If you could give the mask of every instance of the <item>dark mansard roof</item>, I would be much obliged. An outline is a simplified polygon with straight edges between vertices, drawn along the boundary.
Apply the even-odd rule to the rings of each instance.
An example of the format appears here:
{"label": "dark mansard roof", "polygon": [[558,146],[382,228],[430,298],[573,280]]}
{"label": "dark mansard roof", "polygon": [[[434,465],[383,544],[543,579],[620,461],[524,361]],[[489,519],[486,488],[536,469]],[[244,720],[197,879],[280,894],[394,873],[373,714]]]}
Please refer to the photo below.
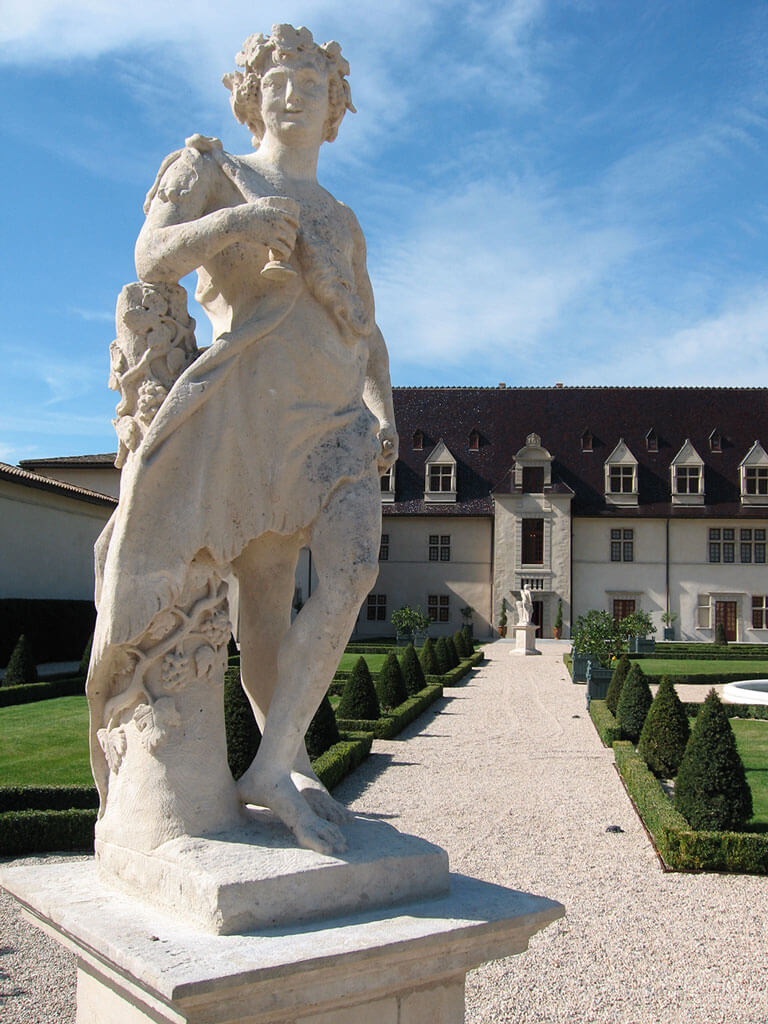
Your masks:
{"label": "dark mansard roof", "polygon": [[[768,508],[740,503],[739,465],[757,439],[768,451],[768,388],[561,387],[516,388],[394,388],[394,401],[401,448],[396,471],[395,503],[383,505],[384,515],[492,515],[492,493],[510,492],[509,471],[529,434],[536,433],[552,456],[553,493],[573,491],[572,514],[579,516],[768,517]],[[605,502],[605,462],[622,438],[638,462],[639,505],[617,508]],[[681,506],[671,504],[670,464],[688,438],[704,462],[705,505]],[[441,439],[457,461],[457,499],[455,503],[424,503],[425,461]],[[470,451],[469,438],[473,430],[479,433],[479,451]],[[413,450],[413,435],[419,430],[423,435],[423,450]],[[656,435],[658,451],[650,450],[646,439],[651,431]],[[583,435],[590,434],[592,451],[583,451]],[[720,451],[712,450],[712,439],[720,439]]]}

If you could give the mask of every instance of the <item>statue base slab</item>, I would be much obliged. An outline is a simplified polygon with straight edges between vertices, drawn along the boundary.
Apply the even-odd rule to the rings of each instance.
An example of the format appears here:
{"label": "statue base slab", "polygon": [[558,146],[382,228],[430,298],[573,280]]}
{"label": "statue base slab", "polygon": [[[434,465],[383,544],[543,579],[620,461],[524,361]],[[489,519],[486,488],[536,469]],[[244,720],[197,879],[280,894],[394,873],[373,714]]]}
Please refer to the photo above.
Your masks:
{"label": "statue base slab", "polygon": [[542,653],[536,647],[535,641],[537,626],[534,624],[522,624],[512,627],[515,634],[515,647],[511,654],[520,655],[539,655]]}
{"label": "statue base slab", "polygon": [[96,840],[96,858],[103,880],[210,933],[223,935],[279,926],[444,894],[449,888],[448,856],[442,849],[422,839],[401,833],[386,823],[358,817],[342,827],[349,848],[339,856],[328,856],[297,847],[287,828],[268,812],[248,807],[249,823],[238,829],[207,837],[183,837],[169,841],[148,854]]}
{"label": "statue base slab", "polygon": [[430,900],[421,900],[390,911],[371,911],[280,929],[254,929],[250,934],[210,936],[104,886],[93,862],[4,866],[0,879],[22,904],[25,915],[75,954],[78,961],[78,1024],[238,1024],[452,1024],[463,1023],[465,973],[483,962],[524,952],[530,936],[563,915],[563,906],[553,901],[454,874],[449,894]]}

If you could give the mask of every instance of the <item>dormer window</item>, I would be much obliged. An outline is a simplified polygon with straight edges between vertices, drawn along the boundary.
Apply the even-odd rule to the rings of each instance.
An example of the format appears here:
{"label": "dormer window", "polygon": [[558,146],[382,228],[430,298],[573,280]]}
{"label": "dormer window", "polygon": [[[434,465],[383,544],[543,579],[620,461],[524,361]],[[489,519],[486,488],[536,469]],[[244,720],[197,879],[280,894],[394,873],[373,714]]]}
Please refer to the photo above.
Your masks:
{"label": "dormer window", "polygon": [[426,460],[425,473],[425,502],[456,502],[456,460],[443,442],[441,440]]}
{"label": "dormer window", "polygon": [[393,464],[380,477],[381,501],[387,503],[395,502],[395,468]]}
{"label": "dormer window", "polygon": [[422,431],[418,430],[413,434],[412,443],[412,449],[417,451],[423,450],[424,435]]}
{"label": "dormer window", "polygon": [[768,456],[760,442],[756,440],[740,465],[741,500],[743,504],[760,505],[768,505]]}
{"label": "dormer window", "polygon": [[670,464],[672,504],[704,504],[704,462],[688,438]]}
{"label": "dormer window", "polygon": [[709,436],[709,443],[710,451],[719,453],[722,452],[722,437],[719,431],[714,429]]}
{"label": "dormer window", "polygon": [[645,434],[646,447],[648,452],[658,452],[659,448],[659,443],[658,436],[654,428],[652,428]]}
{"label": "dormer window", "polygon": [[526,437],[526,444],[516,453],[512,476],[512,481],[514,489],[519,492],[533,494],[543,494],[545,489],[551,487],[551,465],[553,458],[550,453],[542,444],[541,438],[538,434],[532,433]]}
{"label": "dormer window", "polygon": [[638,505],[638,480],[637,461],[624,441],[621,438],[616,447],[605,462],[605,489],[606,499],[613,504],[622,505]]}
{"label": "dormer window", "polygon": [[584,452],[593,452],[593,434],[587,429],[582,434],[580,439],[581,443],[581,450]]}
{"label": "dormer window", "polygon": [[480,435],[477,430],[473,430],[470,434],[468,443],[469,451],[475,452],[479,452],[480,442]]}

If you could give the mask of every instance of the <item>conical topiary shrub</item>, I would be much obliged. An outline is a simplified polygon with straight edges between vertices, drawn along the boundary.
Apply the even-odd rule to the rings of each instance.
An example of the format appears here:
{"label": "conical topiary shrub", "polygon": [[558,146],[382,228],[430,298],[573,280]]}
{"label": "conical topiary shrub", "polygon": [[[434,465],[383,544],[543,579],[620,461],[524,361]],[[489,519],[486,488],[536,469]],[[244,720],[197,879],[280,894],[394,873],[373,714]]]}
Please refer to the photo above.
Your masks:
{"label": "conical topiary shrub", "polygon": [[439,674],[439,667],[435,653],[435,647],[431,638],[427,637],[420,653],[420,662],[425,676]]}
{"label": "conical topiary shrub", "polygon": [[250,704],[241,684],[239,669],[234,668],[226,670],[224,685],[224,713],[228,764],[234,779],[239,779],[250,765],[258,750],[261,735]]}
{"label": "conical topiary shrub", "polygon": [[406,691],[409,696],[413,696],[426,686],[426,682],[422,668],[412,643],[405,648],[400,664]]}
{"label": "conical topiary shrub", "polygon": [[2,686],[12,686],[39,682],[35,660],[31,648],[26,639],[25,635],[21,634],[11,655],[2,680]]}
{"label": "conical topiary shrub", "polygon": [[391,710],[404,702],[408,697],[398,659],[392,651],[386,658],[378,675],[376,689],[380,705],[383,710]]}
{"label": "conical topiary shrub", "polygon": [[322,700],[305,734],[305,742],[308,754],[311,760],[317,758],[334,744],[339,742],[340,738],[336,719],[330,702],[326,694]]}
{"label": "conical topiary shrub", "polygon": [[461,632],[465,638],[467,654],[468,657],[474,653],[474,643],[472,629],[469,625],[465,624],[462,628]]}
{"label": "conical topiary shrub", "polygon": [[353,719],[374,720],[380,718],[380,710],[379,703],[372,677],[365,659],[362,655],[356,662],[350,675],[345,684],[336,713],[339,719]]}
{"label": "conical topiary shrub", "polygon": [[734,736],[724,708],[713,688],[706,699],[697,718],[679,769],[675,785],[675,806],[694,829],[718,831],[722,830],[735,831],[743,829],[753,812],[751,792],[747,783],[744,767],[737,750]]}
{"label": "conical topiary shrub", "polygon": [[618,703],[616,717],[619,725],[625,738],[637,743],[647,714],[652,702],[652,695],[646,679],[638,664],[633,664],[630,669],[623,684]]}
{"label": "conical topiary shrub", "polygon": [[435,656],[438,667],[438,673],[442,675],[449,671],[452,666],[450,657],[444,637],[440,637],[435,644]]}
{"label": "conical topiary shrub", "polygon": [[452,637],[446,637],[445,640],[446,648],[448,652],[451,663],[451,669],[459,666],[460,662],[460,658]]}
{"label": "conical topiary shrub", "polygon": [[644,759],[653,773],[662,778],[672,778],[677,774],[690,734],[690,729],[687,715],[671,681],[665,676],[661,680],[658,692],[652,703],[641,732],[638,748],[638,752]]}
{"label": "conical topiary shrub", "polygon": [[627,674],[631,666],[630,660],[625,653],[619,659],[614,669],[609,685],[606,696],[606,703],[611,713],[615,716],[617,711],[618,703],[622,688]]}
{"label": "conical topiary shrub", "polygon": [[715,637],[714,641],[716,645],[727,645],[728,642],[724,623],[718,621],[715,628]]}
{"label": "conical topiary shrub", "polygon": [[453,643],[460,660],[465,660],[470,656],[470,652],[467,650],[466,639],[465,635],[462,630],[457,630],[453,637]]}

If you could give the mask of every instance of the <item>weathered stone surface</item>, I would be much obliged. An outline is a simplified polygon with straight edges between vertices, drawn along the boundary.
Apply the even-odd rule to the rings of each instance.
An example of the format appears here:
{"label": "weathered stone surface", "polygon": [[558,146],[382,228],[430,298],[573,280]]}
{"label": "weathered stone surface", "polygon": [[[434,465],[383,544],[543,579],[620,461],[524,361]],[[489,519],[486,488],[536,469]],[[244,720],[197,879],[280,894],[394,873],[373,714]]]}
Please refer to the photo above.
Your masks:
{"label": "weathered stone surface", "polygon": [[448,858],[442,849],[416,837],[403,835],[387,823],[358,819],[344,827],[349,846],[340,858],[295,847],[287,829],[268,812],[253,812],[249,824],[231,832],[205,838],[180,837],[147,854],[97,841],[98,865],[106,881],[116,877],[147,901],[213,934],[232,934],[337,916],[357,909],[366,910],[446,894],[449,885]]}

